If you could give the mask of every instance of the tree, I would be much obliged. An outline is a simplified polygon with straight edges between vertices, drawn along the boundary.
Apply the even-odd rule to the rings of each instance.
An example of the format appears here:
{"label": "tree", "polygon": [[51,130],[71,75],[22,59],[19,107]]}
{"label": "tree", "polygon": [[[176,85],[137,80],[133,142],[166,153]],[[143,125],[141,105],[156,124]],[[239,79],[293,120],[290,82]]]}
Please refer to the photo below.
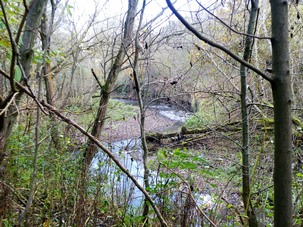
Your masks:
{"label": "tree", "polygon": [[291,123],[291,102],[290,93],[291,89],[290,84],[289,59],[288,34],[288,1],[276,0],[271,0],[272,23],[271,21],[272,35],[271,42],[273,51],[272,56],[272,67],[273,76],[269,77],[263,72],[246,61],[241,59],[237,55],[221,45],[205,37],[190,25],[179,13],[174,7],[170,0],[166,0],[169,7],[181,22],[195,35],[201,40],[223,51],[240,63],[260,75],[271,83],[273,95],[274,105],[275,139],[274,138],[275,148],[274,158],[275,162],[274,169],[274,219],[275,226],[292,226],[292,195],[291,190],[292,174],[291,162],[292,158]]}
{"label": "tree", "polygon": [[[10,90],[5,98],[0,97],[0,108],[5,111],[1,111],[0,124],[0,164],[1,168],[0,173],[1,178],[4,179],[5,171],[5,159],[7,155],[5,152],[5,148],[6,142],[10,135],[17,118],[18,111],[16,111],[16,106],[12,105],[14,99],[17,106],[18,105],[22,96],[23,92],[16,89],[14,80],[16,67],[18,67],[22,76],[20,74],[20,79],[23,83],[28,85],[28,79],[30,76],[30,72],[32,64],[33,50],[41,20],[43,11],[46,6],[47,0],[32,0],[29,6],[24,5],[25,9],[22,20],[21,20],[16,37],[14,37],[8,20],[3,1],[0,1],[2,12],[5,19],[5,24],[7,32],[9,33],[10,43],[12,49],[12,53],[10,69]],[[6,209],[5,199],[8,192],[5,187],[1,182],[0,191],[0,198],[1,202],[0,213],[0,223],[5,214],[3,213]],[[21,45],[19,49],[17,44],[19,43],[22,30],[23,32]],[[25,30],[23,28],[25,22]]]}
{"label": "tree", "polygon": [[272,37],[271,41],[272,47],[272,60],[273,78],[271,82],[274,104],[275,145],[274,158],[274,222],[275,226],[292,226],[292,161],[292,139],[291,116],[291,94],[289,60],[288,22],[288,1],[278,0],[271,0],[272,23]]}
{"label": "tree", "polygon": [[[129,0],[127,17],[126,17],[123,36],[119,49],[109,73],[106,80],[105,84],[101,87],[99,107],[94,123],[91,134],[96,138],[100,138],[102,130],[104,126],[105,120],[105,115],[107,110],[107,106],[110,98],[110,95],[114,86],[122,66],[123,65],[127,50],[131,47],[133,37],[132,33],[133,33],[134,24],[137,10],[138,1],[134,0]],[[80,197],[77,206],[77,211],[76,218],[77,226],[83,226],[85,222],[86,218],[85,211],[85,184],[89,168],[93,158],[97,150],[96,146],[93,142],[89,141],[86,149],[84,154],[84,158],[82,174],[82,179],[80,191]]]}
{"label": "tree", "polygon": [[[249,120],[247,101],[247,73],[246,68],[242,63],[240,67],[241,81],[241,101],[242,123],[242,181],[243,187],[242,185],[243,201],[244,207],[249,219],[250,226],[257,226],[257,221],[254,212],[250,206],[250,196],[251,192],[250,187],[251,187],[250,182],[249,159],[249,128],[248,124]],[[257,23],[257,19],[259,4],[259,0],[251,0],[251,8],[250,15],[248,23],[247,33],[248,35],[245,40],[245,47],[243,55],[243,60],[248,62],[250,59],[252,50],[253,38],[249,35],[253,35]]]}
{"label": "tree", "polygon": [[[58,3],[59,5],[59,0],[53,1],[55,0],[51,0],[51,16],[49,19],[48,17],[46,8],[44,9],[42,21],[41,26],[41,33],[42,51],[44,52],[43,57],[43,77],[45,85],[46,91],[46,98],[48,103],[52,105],[54,105],[54,92],[53,77],[51,69],[51,59],[50,55],[51,47],[51,35],[53,31],[53,30],[55,15],[57,8]],[[52,140],[57,150],[60,150],[61,147],[60,142],[58,126],[55,120],[54,116],[50,116],[50,120],[51,134]]]}

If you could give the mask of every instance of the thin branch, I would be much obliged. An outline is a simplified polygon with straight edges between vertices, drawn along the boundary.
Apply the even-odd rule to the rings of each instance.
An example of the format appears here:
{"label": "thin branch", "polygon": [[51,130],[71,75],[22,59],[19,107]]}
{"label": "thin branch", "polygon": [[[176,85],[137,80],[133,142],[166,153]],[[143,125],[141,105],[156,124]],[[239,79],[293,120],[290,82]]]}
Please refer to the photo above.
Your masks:
{"label": "thin branch", "polygon": [[20,93],[19,92],[15,92],[17,93],[14,93],[12,97],[8,103],[7,103],[6,107],[3,108],[0,113],[0,116],[5,113],[5,112],[9,107],[12,103],[16,95]]}
{"label": "thin branch", "polygon": [[108,148],[103,145],[100,141],[89,133],[87,131],[72,120],[68,118],[63,115],[57,110],[52,106],[43,101],[42,100],[41,104],[68,124],[74,127],[79,130],[82,134],[89,138],[95,144],[107,154],[110,159],[114,161],[116,165],[120,168],[122,172],[124,172],[127,176],[137,187],[144,195],[146,198],[150,203],[157,215],[162,225],[163,226],[167,226],[167,224],[162,216],[160,211],[153,200],[149,194],[140,184],[130,172],[123,165]]}
{"label": "thin branch", "polygon": [[2,0],[0,0],[0,3],[3,14],[4,20],[2,19],[6,27],[7,31],[9,35],[10,42],[12,47],[12,53],[10,69],[10,82],[11,88],[13,92],[17,92],[16,91],[14,80],[14,76],[15,70],[16,59],[18,56],[18,51],[17,46],[13,37],[11,29],[8,21],[7,16],[4,5]]}
{"label": "thin branch", "polygon": [[[49,115],[48,114],[44,109],[40,102],[38,101],[36,97],[30,89],[28,86],[28,88],[24,87],[21,83],[15,81],[15,85],[16,84],[18,88],[22,90],[22,92],[24,92],[29,96],[33,98],[33,99],[37,104],[41,110],[45,115]],[[10,77],[7,73],[0,69],[0,74],[1,74],[8,79],[10,79]]]}
{"label": "thin branch", "polygon": [[219,21],[225,26],[232,31],[237,34],[248,37],[259,39],[269,39],[269,40],[272,38],[268,37],[262,37],[254,35],[241,32],[238,31],[234,29],[214,14],[204,7],[201,3],[196,0],[196,1],[199,5],[204,10],[209,14],[215,18]]}
{"label": "thin branch", "polygon": [[[190,189],[190,185],[187,182],[183,177],[184,176],[180,175],[177,171],[174,171],[173,174],[174,174],[182,180],[182,184],[183,182],[188,190],[189,191],[185,194],[188,194],[191,198],[195,205],[196,209],[200,212],[202,216],[206,218],[206,219],[210,224],[210,226],[217,227],[217,226],[206,214],[198,205],[195,199],[192,194]],[[167,167],[166,165],[162,163],[165,167]]]}
{"label": "thin branch", "polygon": [[94,71],[93,67],[91,70],[91,71],[96,81],[101,89],[103,89],[103,87],[98,78]]}
{"label": "thin branch", "polygon": [[[16,83],[17,87],[29,96],[36,101],[42,111],[48,115],[43,107],[43,106],[56,115],[62,120],[68,124],[74,127],[87,137],[102,150],[103,150],[103,152],[107,154],[109,158],[113,160],[115,163],[127,176],[137,187],[144,195],[148,201],[149,201],[161,223],[162,226],[168,226],[159,209],[156,205],[154,201],[149,194],[140,184],[135,178],[123,165],[114,155],[110,150],[106,147],[96,138],[89,133],[87,131],[72,120],[68,118],[62,114],[56,109],[51,105],[48,104],[44,101],[39,102],[35,96],[25,87],[21,84],[17,82]],[[5,72],[0,69],[0,73],[9,79],[9,77]]]}
{"label": "thin branch", "polygon": [[184,19],[174,7],[171,2],[170,0],[166,0],[167,4],[172,11],[175,15],[187,29],[193,33],[196,37],[208,44],[214,47],[219,49],[227,54],[237,61],[253,71],[264,78],[265,79],[270,82],[274,81],[273,80],[270,76],[267,75],[259,69],[254,66],[251,64],[245,61],[240,57],[238,56],[222,45],[213,41],[202,35]]}

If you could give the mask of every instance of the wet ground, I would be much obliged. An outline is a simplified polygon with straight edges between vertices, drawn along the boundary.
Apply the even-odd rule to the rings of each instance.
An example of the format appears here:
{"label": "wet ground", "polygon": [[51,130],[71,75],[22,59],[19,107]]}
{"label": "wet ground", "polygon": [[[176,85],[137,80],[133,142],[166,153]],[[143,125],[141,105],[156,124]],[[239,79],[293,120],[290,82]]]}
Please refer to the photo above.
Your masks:
{"label": "wet ground", "polygon": [[[104,130],[102,141],[110,142],[117,141],[132,138],[136,138],[140,137],[140,117],[138,113],[137,116],[133,118],[126,119],[125,121],[115,122],[108,122]],[[146,111],[145,128],[145,132],[154,131],[160,131],[175,124],[177,122],[161,115],[157,110],[150,109]]]}
{"label": "wet ground", "polygon": [[[145,131],[148,132],[152,131],[154,132],[167,130],[172,131],[177,131],[178,129],[185,121],[190,115],[184,111],[175,109],[169,106],[165,105],[161,105],[153,105],[146,111],[145,126]],[[129,118],[123,121],[115,122],[108,121],[105,127],[103,135],[102,141],[111,142],[140,137],[140,116],[138,111],[137,117]],[[133,105],[133,103],[127,103]]]}

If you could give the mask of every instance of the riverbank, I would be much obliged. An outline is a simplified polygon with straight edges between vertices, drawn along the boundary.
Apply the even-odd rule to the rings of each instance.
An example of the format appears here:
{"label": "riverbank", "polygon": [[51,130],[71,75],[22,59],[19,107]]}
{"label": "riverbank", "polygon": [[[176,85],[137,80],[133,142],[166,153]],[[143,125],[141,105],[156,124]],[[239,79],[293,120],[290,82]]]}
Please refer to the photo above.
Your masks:
{"label": "riverbank", "polygon": [[[140,137],[140,117],[139,113],[135,116],[118,122],[114,122],[109,119],[105,127],[101,140],[105,142],[112,142],[127,139]],[[149,109],[146,111],[145,128],[145,132],[156,131],[161,131],[166,128],[170,127],[177,123],[177,121],[172,120],[160,114],[158,110],[153,109]]]}

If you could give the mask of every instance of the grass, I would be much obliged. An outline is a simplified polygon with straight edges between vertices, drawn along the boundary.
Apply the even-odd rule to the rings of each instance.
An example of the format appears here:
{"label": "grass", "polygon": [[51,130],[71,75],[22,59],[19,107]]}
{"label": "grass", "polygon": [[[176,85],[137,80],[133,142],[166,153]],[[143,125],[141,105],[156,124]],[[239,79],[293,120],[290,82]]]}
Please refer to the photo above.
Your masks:
{"label": "grass", "polygon": [[[139,108],[116,100],[110,99],[106,116],[106,118],[112,121],[119,121],[126,120],[137,115]],[[70,110],[75,117],[76,121],[81,125],[86,127],[90,127],[92,125],[98,110],[98,105],[99,103],[97,99],[92,105],[85,108],[84,108],[80,106],[79,107],[75,106],[71,109]],[[85,109],[84,111],[82,110]]]}

